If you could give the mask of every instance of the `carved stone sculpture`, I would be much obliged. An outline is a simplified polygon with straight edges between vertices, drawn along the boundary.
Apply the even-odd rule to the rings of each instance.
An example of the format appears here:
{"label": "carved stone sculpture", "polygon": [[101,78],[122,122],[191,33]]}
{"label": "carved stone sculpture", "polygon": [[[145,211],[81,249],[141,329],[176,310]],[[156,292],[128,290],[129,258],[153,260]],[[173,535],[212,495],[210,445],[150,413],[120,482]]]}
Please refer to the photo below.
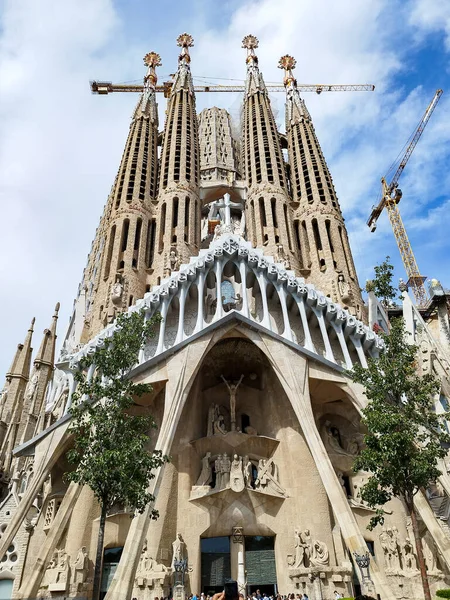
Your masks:
{"label": "carved stone sculpture", "polygon": [[35,396],[37,390],[37,386],[39,381],[39,375],[38,370],[34,367],[32,375],[30,379],[27,384],[25,392],[25,399],[30,403],[32,402]]}
{"label": "carved stone sculpture", "polygon": [[247,455],[246,457],[245,455],[243,462],[243,471],[244,483],[247,488],[250,488],[252,483],[253,474],[252,473],[252,463]]}
{"label": "carved stone sculpture", "polygon": [[218,455],[218,456],[215,461],[215,474],[216,472],[215,490],[218,490],[222,489],[222,455]]}
{"label": "carved stone sculpture", "polygon": [[181,561],[187,558],[186,545],[181,534],[182,533],[177,533],[177,539],[173,542],[172,547],[172,562],[171,564],[173,570],[175,561]]}
{"label": "carved stone sculpture", "polygon": [[207,452],[202,461],[202,469],[199,477],[196,484],[198,486],[206,486],[211,484],[212,478],[212,469],[210,463],[211,456],[211,452]]}
{"label": "carved stone sculpture", "polygon": [[337,286],[340,299],[344,304],[350,301],[350,286],[345,280],[343,273],[339,273],[337,279]]}
{"label": "carved stone sculpture", "polygon": [[85,546],[80,548],[75,561],[73,565],[73,582],[76,584],[81,584],[86,582],[88,571],[88,557],[87,550]]}
{"label": "carved stone sculpture", "polygon": [[310,560],[311,565],[319,567],[329,565],[329,552],[326,544],[318,540],[314,540],[312,547],[312,550]]}
{"label": "carved stone sculpture", "polygon": [[238,493],[244,490],[245,486],[243,470],[243,465],[242,458],[235,454],[233,460],[231,464],[230,477],[230,487],[233,491]]}
{"label": "carved stone sculpture", "polygon": [[406,537],[405,541],[402,547],[403,565],[404,570],[409,571],[416,571],[417,569],[416,557],[414,552],[414,548],[409,538],[410,537]]}
{"label": "carved stone sculpture", "polygon": [[243,373],[237,383],[230,382],[229,384],[222,374],[221,377],[228,389],[230,394],[230,408],[231,426],[231,430],[234,431],[236,430],[236,402],[237,390],[243,379],[244,376]]}
{"label": "carved stone sculpture", "polygon": [[70,562],[69,557],[63,549],[59,550],[55,550],[44,575],[42,583],[43,586],[48,586],[48,590],[52,592],[66,592],[69,580]]}
{"label": "carved stone sculpture", "polygon": [[273,459],[265,460],[267,459],[260,459],[258,463],[258,474],[255,483],[255,488],[259,490],[282,495],[285,495],[285,490],[278,484],[278,466],[274,463]]}
{"label": "carved stone sculpture", "polygon": [[230,479],[231,462],[230,459],[226,453],[222,456],[221,465],[221,472],[222,476],[221,485],[221,489],[225,489],[225,488],[229,487]]}
{"label": "carved stone sculpture", "polygon": [[431,573],[437,571],[436,556],[435,557],[434,543],[428,531],[422,539],[424,559],[426,564],[427,570]]}

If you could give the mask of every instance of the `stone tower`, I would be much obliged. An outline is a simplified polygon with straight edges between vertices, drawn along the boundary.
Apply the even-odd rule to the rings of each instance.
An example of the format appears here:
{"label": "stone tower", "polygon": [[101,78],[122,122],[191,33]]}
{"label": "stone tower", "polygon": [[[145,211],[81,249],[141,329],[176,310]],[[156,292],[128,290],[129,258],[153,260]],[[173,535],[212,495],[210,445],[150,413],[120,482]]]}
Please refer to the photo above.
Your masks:
{"label": "stone tower", "polygon": [[169,276],[172,271],[176,271],[182,262],[188,261],[190,256],[197,253],[200,245],[199,157],[198,125],[195,104],[195,97],[190,66],[189,48],[193,46],[193,38],[187,33],[178,36],[177,43],[181,50],[178,60],[178,69],[173,81],[167,109],[167,115],[161,152],[156,234],[156,246],[154,267],[158,274],[156,282],[160,282],[162,277]]}
{"label": "stone tower", "polygon": [[[94,240],[80,287],[77,302],[77,319],[71,332],[76,344],[88,340],[114,319],[116,314],[128,308],[136,299],[141,298],[150,286],[155,243],[155,232],[154,205],[157,193],[158,155],[158,116],[155,92],[157,78],[155,69],[162,64],[159,55],[150,51],[143,59],[148,71],[144,79],[144,91],[139,100],[132,116],[129,133],[119,169]],[[74,332],[75,327],[82,331]]]}
{"label": "stone tower", "polygon": [[297,63],[293,57],[286,55],[279,60],[279,67],[285,70],[284,84],[286,88],[286,132],[288,143],[288,153],[291,172],[291,188],[293,201],[298,207],[295,211],[293,224],[301,269],[307,275],[307,280],[313,282],[329,297],[360,318],[363,318],[363,302],[344,221],[330,173],[315,132],[311,117],[297,88],[297,83],[292,71]]}
{"label": "stone tower", "polygon": [[242,156],[242,168],[247,183],[246,219],[249,238],[257,246],[266,248],[269,253],[285,261],[287,267],[298,272],[299,266],[294,241],[288,183],[280,140],[266,87],[258,66],[258,59],[254,51],[258,46],[258,39],[250,34],[243,39],[243,47],[247,49],[247,74],[243,109]]}
{"label": "stone tower", "polygon": [[1,396],[0,417],[0,430],[1,434],[0,457],[3,477],[11,478],[13,461],[12,451],[16,446],[29,440],[36,432],[36,427],[39,417],[45,409],[45,401],[47,386],[53,375],[55,355],[56,331],[59,307],[57,303],[50,327],[44,330],[43,338],[39,349],[33,362],[33,368],[30,373],[32,354],[31,342],[33,332],[34,318],[27,334],[24,344],[19,344],[12,366],[6,376],[6,383]]}

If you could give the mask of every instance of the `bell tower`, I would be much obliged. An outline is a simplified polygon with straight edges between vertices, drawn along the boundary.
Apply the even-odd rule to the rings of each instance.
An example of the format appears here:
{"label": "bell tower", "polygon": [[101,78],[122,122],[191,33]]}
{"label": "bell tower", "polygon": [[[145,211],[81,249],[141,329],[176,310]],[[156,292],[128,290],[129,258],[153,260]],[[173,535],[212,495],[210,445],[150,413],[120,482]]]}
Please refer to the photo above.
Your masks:
{"label": "bell tower", "polygon": [[284,261],[287,268],[298,271],[299,265],[294,245],[294,233],[292,227],[292,214],[288,189],[288,183],[280,140],[266,87],[258,66],[258,58],[255,53],[258,43],[257,37],[248,34],[243,40],[243,46],[247,51],[247,76],[246,80],[243,113],[242,169],[248,186],[248,193],[246,207],[246,219],[248,230],[248,238],[257,246],[265,248],[267,253],[277,258],[278,262]]}
{"label": "bell tower", "polygon": [[284,83],[286,90],[286,128],[289,162],[291,166],[291,185],[293,200],[298,207],[294,215],[294,229],[301,267],[307,279],[327,295],[359,318],[363,317],[363,303],[344,221],[330,173],[317,138],[310,114],[297,88],[297,82],[293,74],[296,62],[292,56],[286,55],[279,60],[279,67],[285,71]]}
{"label": "bell tower", "polygon": [[[159,192],[157,202],[156,248],[155,255],[155,274],[166,277],[183,263],[188,262],[190,256],[197,254],[200,244],[200,217],[201,211],[199,193],[199,142],[194,90],[190,68],[191,57],[188,49],[194,45],[192,36],[184,32],[177,39],[177,43],[181,50],[178,60],[178,69],[173,81],[167,108],[167,113],[161,155],[159,181]],[[157,280],[151,283],[161,283]]]}

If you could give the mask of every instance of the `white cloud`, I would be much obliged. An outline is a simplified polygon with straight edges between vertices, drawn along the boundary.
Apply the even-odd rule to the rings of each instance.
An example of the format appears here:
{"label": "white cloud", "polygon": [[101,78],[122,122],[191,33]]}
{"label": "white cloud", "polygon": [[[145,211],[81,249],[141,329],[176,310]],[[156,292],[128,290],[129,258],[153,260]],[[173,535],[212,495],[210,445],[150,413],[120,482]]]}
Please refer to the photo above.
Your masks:
{"label": "white cloud", "polygon": [[[103,98],[89,95],[88,80],[97,77],[121,82],[143,76],[141,58],[150,48],[162,53],[164,74],[176,69],[175,22],[162,29],[137,33],[127,25],[127,19],[135,23],[145,3],[134,5],[119,16],[112,0],[22,0],[5,0],[0,25],[0,198],[3,220],[2,243],[8,254],[0,266],[2,289],[0,374],[6,370],[17,342],[23,338],[31,316],[38,316],[35,348],[57,300],[63,304],[59,334],[63,338],[72,303],[106,196],[118,167],[135,99],[126,94]],[[412,131],[433,93],[427,88],[399,89],[397,75],[411,69],[409,49],[424,44],[430,34],[449,35],[449,17],[445,2],[426,0],[357,2],[353,0],[301,0],[266,0],[229,4],[223,9],[213,0],[196,2],[194,12],[170,5],[180,18],[186,12],[186,28],[196,37],[192,53],[192,72],[196,75],[245,79],[245,51],[240,47],[243,35],[254,32],[260,39],[258,54],[266,82],[282,82],[282,73],[277,67],[279,57],[287,52],[296,56],[298,82],[376,83],[376,93],[330,93],[306,98],[346,216],[361,282],[371,275],[371,266],[388,254],[399,257],[386,216],[381,219],[376,235],[370,235],[364,223],[379,192],[379,180]],[[401,180],[404,196],[401,208],[419,259],[429,275],[450,279],[450,274],[437,259],[448,243],[442,234],[445,209],[437,206],[422,219],[418,216],[432,196],[450,197],[450,176],[444,166],[450,154],[450,125],[447,118],[450,100],[444,95]],[[217,104],[239,112],[238,96],[197,95],[198,109]],[[283,94],[273,99],[282,121]]]}

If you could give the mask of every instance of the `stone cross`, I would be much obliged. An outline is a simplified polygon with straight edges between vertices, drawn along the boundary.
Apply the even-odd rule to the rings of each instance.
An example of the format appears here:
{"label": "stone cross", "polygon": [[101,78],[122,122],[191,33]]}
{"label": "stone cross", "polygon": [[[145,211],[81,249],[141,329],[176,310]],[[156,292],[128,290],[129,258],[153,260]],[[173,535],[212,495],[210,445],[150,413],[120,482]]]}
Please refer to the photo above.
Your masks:
{"label": "stone cross", "polygon": [[243,205],[240,203],[236,203],[231,201],[230,195],[227,192],[224,197],[222,202],[215,202],[215,208],[219,209],[224,208],[224,225],[229,226],[231,225],[231,208],[237,208],[243,211]]}

